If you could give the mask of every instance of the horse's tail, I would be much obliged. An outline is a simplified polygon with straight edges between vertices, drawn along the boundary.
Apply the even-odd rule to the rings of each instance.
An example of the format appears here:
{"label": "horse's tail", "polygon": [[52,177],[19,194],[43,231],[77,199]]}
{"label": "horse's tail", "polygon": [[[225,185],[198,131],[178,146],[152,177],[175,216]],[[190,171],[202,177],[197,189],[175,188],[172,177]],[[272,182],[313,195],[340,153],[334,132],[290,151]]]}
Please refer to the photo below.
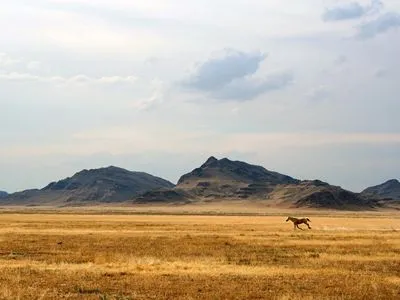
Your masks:
{"label": "horse's tail", "polygon": [[311,221],[308,217],[307,219],[306,217],[307,221],[311,222]]}

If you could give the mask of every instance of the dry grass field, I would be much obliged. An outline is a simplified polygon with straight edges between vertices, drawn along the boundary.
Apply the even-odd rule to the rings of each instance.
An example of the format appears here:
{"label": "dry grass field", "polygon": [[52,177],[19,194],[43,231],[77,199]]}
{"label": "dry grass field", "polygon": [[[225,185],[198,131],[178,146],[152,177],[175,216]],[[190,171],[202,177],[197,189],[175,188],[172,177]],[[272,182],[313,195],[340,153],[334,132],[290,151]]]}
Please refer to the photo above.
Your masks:
{"label": "dry grass field", "polygon": [[312,230],[294,231],[291,223],[285,223],[285,216],[243,216],[137,215],[112,215],[65,213],[9,213],[0,213],[0,299],[246,299],[400,299],[400,216],[395,214],[366,214],[358,213],[327,216],[314,213],[310,215]]}

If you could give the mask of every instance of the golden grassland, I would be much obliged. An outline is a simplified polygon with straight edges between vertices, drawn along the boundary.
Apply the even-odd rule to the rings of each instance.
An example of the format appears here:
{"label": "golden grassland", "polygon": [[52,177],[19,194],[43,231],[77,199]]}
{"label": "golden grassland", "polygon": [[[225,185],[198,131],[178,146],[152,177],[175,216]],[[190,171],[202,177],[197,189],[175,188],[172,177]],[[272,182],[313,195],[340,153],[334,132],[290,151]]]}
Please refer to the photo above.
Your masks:
{"label": "golden grassland", "polygon": [[[35,214],[40,213],[67,214],[121,214],[125,215],[132,214],[142,214],[149,215],[153,214],[160,215],[252,215],[250,216],[258,215],[281,216],[293,213],[294,209],[280,206],[276,206],[274,202],[262,200],[226,200],[218,201],[214,199],[210,201],[197,202],[192,204],[181,204],[177,203],[165,204],[133,204],[130,202],[125,202],[117,205],[113,204],[100,204],[93,206],[88,205],[74,206],[45,206],[41,205],[37,206],[0,206],[0,213],[22,213],[26,214],[31,213]],[[295,213],[299,214],[325,216],[330,216],[335,215],[356,217],[363,216],[376,216],[392,214],[396,212],[400,212],[400,205],[389,208],[372,209],[368,211],[363,211],[361,215],[357,210],[340,211],[329,209],[296,208]]]}
{"label": "golden grassland", "polygon": [[49,212],[15,213],[8,211],[0,215],[0,299],[237,299],[400,299],[400,215],[395,213],[349,213],[326,215],[311,214],[312,230],[294,231],[291,223],[285,223],[284,215],[258,216],[158,215],[88,214]]}

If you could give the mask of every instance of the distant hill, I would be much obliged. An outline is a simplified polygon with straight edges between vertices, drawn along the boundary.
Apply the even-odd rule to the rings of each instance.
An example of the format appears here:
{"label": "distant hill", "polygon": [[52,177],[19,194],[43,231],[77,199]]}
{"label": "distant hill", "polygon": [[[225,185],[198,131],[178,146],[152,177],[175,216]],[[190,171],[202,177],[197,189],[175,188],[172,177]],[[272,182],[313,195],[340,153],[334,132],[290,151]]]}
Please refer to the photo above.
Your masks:
{"label": "distant hill", "polygon": [[377,200],[373,197],[365,197],[357,193],[345,190],[338,186],[334,186],[318,180],[309,181],[308,179],[297,184],[285,185],[277,186],[268,196],[270,201],[277,206],[295,207],[298,208],[303,207],[348,210],[368,209],[375,208],[380,206]]}
{"label": "distant hill", "polygon": [[362,192],[363,195],[372,195],[377,196],[381,198],[391,199],[396,200],[400,200],[400,182],[396,179],[392,179],[388,181],[379,185],[374,186],[367,188],[363,191]]}
{"label": "distant hill", "polygon": [[3,203],[14,204],[65,204],[88,203],[97,203],[120,202],[129,200],[147,191],[165,188],[173,188],[174,184],[161,178],[142,172],[133,172],[117,167],[111,166],[106,168],[86,170],[81,171],[70,177],[56,182],[52,182],[41,190],[29,190],[12,194],[2,200]]}
{"label": "distant hill", "polygon": [[268,170],[263,167],[239,161],[234,161],[224,158],[219,160],[212,156],[199,167],[188,173],[181,176],[176,187],[172,189],[155,192],[151,191],[138,197],[134,202],[146,203],[161,202],[196,202],[206,200],[235,199],[257,197],[265,197],[267,193],[271,192],[277,184],[282,184],[297,183],[300,181],[289,176]]}
{"label": "distant hill", "polygon": [[4,191],[0,191],[0,198],[4,198],[8,196],[8,193]]}
{"label": "distant hill", "polygon": [[189,192],[194,195],[208,198],[212,197],[219,198],[223,197],[246,198],[253,196],[260,196],[265,193],[271,191],[276,185],[281,184],[297,183],[300,181],[289,176],[268,170],[263,167],[246,163],[241,161],[234,161],[224,158],[219,160],[214,157],[210,157],[204,164],[189,173],[182,176],[179,180],[176,188]]}
{"label": "distant hill", "polygon": [[150,192],[137,199],[140,203],[167,202],[203,202],[246,199],[250,201],[259,199],[269,206],[295,208],[304,207],[341,209],[370,209],[379,205],[376,200],[343,189],[318,180],[308,181],[302,181],[277,172],[268,170],[263,167],[239,161],[234,161],[224,158],[219,160],[211,156],[204,164],[181,177],[174,189],[161,191],[156,193]]}
{"label": "distant hill", "polygon": [[263,167],[246,163],[241,161],[234,161],[224,158],[219,160],[212,156],[202,165],[191,172],[182,176],[178,182],[178,186],[184,186],[196,184],[200,181],[208,180],[213,182],[232,181],[247,183],[261,182],[274,184],[291,183],[296,183],[298,180],[286,175],[271,171],[268,170]]}

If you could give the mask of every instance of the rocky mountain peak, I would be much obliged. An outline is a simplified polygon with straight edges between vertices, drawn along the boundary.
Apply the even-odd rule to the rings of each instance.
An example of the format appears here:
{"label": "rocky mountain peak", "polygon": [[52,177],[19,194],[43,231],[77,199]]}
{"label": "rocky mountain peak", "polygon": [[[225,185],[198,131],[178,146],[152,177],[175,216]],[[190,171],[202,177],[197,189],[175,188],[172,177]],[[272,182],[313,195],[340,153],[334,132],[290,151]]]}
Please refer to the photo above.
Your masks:
{"label": "rocky mountain peak", "polygon": [[214,165],[214,164],[218,163],[218,159],[213,156],[209,157],[206,161],[201,167],[202,168],[203,168]]}

